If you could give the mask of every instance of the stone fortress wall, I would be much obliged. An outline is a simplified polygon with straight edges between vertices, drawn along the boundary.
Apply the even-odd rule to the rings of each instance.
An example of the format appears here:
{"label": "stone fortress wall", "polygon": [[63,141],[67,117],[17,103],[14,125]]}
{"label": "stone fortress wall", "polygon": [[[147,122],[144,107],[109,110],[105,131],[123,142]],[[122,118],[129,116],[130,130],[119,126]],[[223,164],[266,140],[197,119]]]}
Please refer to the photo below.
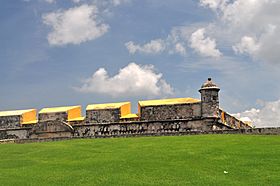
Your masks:
{"label": "stone fortress wall", "polygon": [[38,112],[38,119],[33,109],[27,110],[10,111],[0,112],[0,139],[40,139],[86,137],[104,137],[127,136],[156,135],[181,134],[215,131],[226,131],[236,129],[251,129],[250,124],[241,121],[220,109],[219,104],[219,87],[213,83],[210,77],[201,87],[199,91],[201,94],[201,99],[187,98],[179,98],[156,100],[138,101],[138,113],[134,114],[130,112],[131,108],[130,102],[99,104],[88,105],[86,109],[86,117],[81,116],[81,106],[45,108]]}

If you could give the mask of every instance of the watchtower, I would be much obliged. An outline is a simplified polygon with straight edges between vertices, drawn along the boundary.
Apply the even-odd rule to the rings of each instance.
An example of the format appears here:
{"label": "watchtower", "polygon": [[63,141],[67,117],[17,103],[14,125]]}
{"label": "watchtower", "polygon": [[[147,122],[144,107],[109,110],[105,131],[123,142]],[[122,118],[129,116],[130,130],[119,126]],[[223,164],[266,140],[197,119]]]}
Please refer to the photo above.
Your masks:
{"label": "watchtower", "polygon": [[219,94],[220,88],[213,82],[211,78],[207,78],[209,79],[202,85],[200,90],[199,91],[201,94],[201,114],[203,118],[218,118],[219,116]]}

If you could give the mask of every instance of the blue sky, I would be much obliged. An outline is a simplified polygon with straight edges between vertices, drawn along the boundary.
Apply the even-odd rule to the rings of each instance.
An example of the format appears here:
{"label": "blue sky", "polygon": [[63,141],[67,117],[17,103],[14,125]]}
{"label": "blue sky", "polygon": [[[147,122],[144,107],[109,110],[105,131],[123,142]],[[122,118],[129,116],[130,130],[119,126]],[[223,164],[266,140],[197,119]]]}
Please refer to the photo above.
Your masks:
{"label": "blue sky", "polygon": [[80,104],[84,106],[91,103],[96,103],[124,101],[132,101],[136,110],[136,102],[140,100],[170,97],[199,97],[198,89],[209,76],[221,87],[220,97],[221,107],[239,117],[249,117],[256,125],[275,126],[280,125],[280,87],[278,82],[280,76],[279,59],[280,55],[279,51],[280,43],[277,35],[280,27],[279,10],[280,2],[269,0],[250,1],[234,0],[164,0],[146,0],[141,1],[131,0],[21,0],[15,1],[3,0],[0,4],[0,70],[1,78],[0,109],[4,110],[47,107]]}

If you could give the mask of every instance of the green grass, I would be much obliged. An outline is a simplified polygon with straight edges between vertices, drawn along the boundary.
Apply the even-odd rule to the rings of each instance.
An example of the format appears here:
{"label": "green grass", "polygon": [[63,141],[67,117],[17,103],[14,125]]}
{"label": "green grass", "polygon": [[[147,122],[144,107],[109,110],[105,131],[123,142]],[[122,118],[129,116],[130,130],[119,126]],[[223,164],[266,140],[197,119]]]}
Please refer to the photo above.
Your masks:
{"label": "green grass", "polygon": [[[0,145],[0,185],[82,185],[188,185],[280,185],[280,136],[227,135],[199,135],[197,136],[144,137],[134,138],[92,139],[87,139],[53,142],[22,144],[4,144]],[[224,171],[228,172],[226,175]]]}

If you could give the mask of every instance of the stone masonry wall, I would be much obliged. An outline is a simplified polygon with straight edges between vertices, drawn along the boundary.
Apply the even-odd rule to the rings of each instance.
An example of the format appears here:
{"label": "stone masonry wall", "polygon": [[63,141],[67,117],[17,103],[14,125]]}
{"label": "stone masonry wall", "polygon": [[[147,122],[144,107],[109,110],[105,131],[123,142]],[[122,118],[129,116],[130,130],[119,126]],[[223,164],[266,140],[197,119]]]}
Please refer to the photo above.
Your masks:
{"label": "stone masonry wall", "polygon": [[137,121],[137,122],[112,123],[90,124],[86,125],[82,125],[68,126],[64,123],[59,121],[48,121],[42,122],[31,128],[16,130],[0,130],[0,139],[23,139],[27,138],[32,139],[51,138],[66,137],[105,137],[112,136],[137,134],[138,135],[168,133],[205,130],[211,130],[213,126],[213,123],[204,123],[200,120],[176,120],[172,121],[163,121],[151,122],[147,121],[141,122]]}
{"label": "stone masonry wall", "polygon": [[201,115],[201,107],[200,103],[193,103],[191,104],[184,104],[170,105],[150,106],[145,106],[140,108],[140,115],[141,113],[140,120],[143,121],[156,121],[165,120],[182,119],[199,118]]}
{"label": "stone masonry wall", "polygon": [[21,116],[19,115],[17,116],[4,116],[0,117],[0,129],[16,128],[19,128],[20,126]]}
{"label": "stone masonry wall", "polygon": [[84,125],[85,124],[85,120],[80,120],[76,121],[69,121],[68,123],[73,126],[74,125]]}
{"label": "stone masonry wall", "polygon": [[20,129],[16,128],[18,129],[4,129],[6,130],[2,129],[0,131],[0,140],[5,139],[25,139],[29,138],[29,133],[31,129],[29,128]]}
{"label": "stone masonry wall", "polygon": [[[201,134],[265,134],[280,135],[280,127],[276,128],[266,128],[244,129],[229,129],[224,126],[209,120],[203,122],[200,120],[176,120],[172,121],[144,122],[120,123],[94,124],[75,126],[70,130],[64,126],[60,126],[60,130],[42,130],[42,129],[51,127],[49,126],[45,127],[45,125],[55,125],[49,122],[44,124],[43,127],[38,130],[34,130],[34,128],[0,130],[0,140],[12,139],[20,143],[23,142],[50,141],[49,140],[53,141],[61,139],[82,138],[97,138],[129,136],[153,136],[176,135]],[[212,130],[214,126],[214,130]]]}
{"label": "stone masonry wall", "polygon": [[53,120],[67,121],[68,120],[68,116],[67,112],[56,112],[54,113],[39,113],[38,120],[39,118],[39,122],[41,122]]}
{"label": "stone masonry wall", "polygon": [[1,129],[0,132],[0,144],[4,143],[21,143],[42,142],[53,141],[66,140],[84,138],[95,138],[116,137],[128,137],[149,136],[166,136],[187,135],[193,135],[214,134],[234,134],[255,135],[280,135],[280,127],[276,128],[264,128],[244,129],[240,129],[220,130],[200,131],[196,131],[176,132],[154,133],[150,133],[128,134],[119,135],[105,136],[90,136],[92,135],[86,136],[87,135],[81,136],[64,137],[44,138],[13,138],[1,140]]}
{"label": "stone masonry wall", "polygon": [[142,121],[126,123],[112,123],[92,124],[80,126],[73,126],[74,130],[74,137],[103,137],[123,135],[130,135],[135,134],[139,135],[143,134],[150,134],[173,133],[180,132],[195,131],[199,131],[204,130],[202,131],[212,130],[214,125],[216,130],[221,130],[226,128],[215,121],[211,120],[206,121],[200,120],[194,120],[180,119],[182,120],[176,120],[170,121],[170,120],[150,122],[152,121]]}
{"label": "stone masonry wall", "polygon": [[207,90],[209,89],[203,90],[202,88],[201,93],[201,101],[202,117],[218,117],[219,115],[219,102],[218,91],[214,89],[215,90]]}
{"label": "stone masonry wall", "polygon": [[120,114],[120,109],[100,109],[98,110],[87,110],[86,113],[86,123],[104,123],[119,122],[121,113]]}

